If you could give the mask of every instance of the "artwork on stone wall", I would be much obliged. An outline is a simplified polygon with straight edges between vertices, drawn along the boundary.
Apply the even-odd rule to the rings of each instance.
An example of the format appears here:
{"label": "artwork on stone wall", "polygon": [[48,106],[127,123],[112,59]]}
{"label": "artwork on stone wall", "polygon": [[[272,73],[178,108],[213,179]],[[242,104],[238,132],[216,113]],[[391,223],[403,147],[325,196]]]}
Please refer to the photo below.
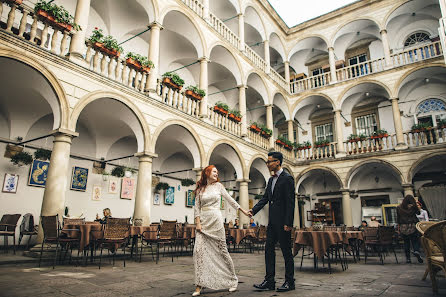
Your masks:
{"label": "artwork on stone wall", "polygon": [[20,175],[5,173],[5,175],[3,185],[2,192],[9,193],[16,193],[17,191],[19,176]]}
{"label": "artwork on stone wall", "polygon": [[101,199],[102,193],[102,189],[100,185],[95,185],[93,186],[92,195],[92,200],[97,201],[103,200]]}
{"label": "artwork on stone wall", "polygon": [[161,197],[160,193],[154,193],[153,200],[153,204],[156,205],[160,205]]}
{"label": "artwork on stone wall", "polygon": [[186,207],[193,207],[195,203],[195,195],[193,190],[187,190],[186,195]]}
{"label": "artwork on stone wall", "polygon": [[70,187],[71,190],[82,191],[86,191],[87,186],[88,174],[88,169],[75,166],[72,171],[72,177]]}
{"label": "artwork on stone wall", "polygon": [[165,198],[164,203],[168,205],[170,205],[174,204],[174,201],[175,187],[169,187],[165,192]]}
{"label": "artwork on stone wall", "polygon": [[46,161],[36,160],[34,160],[32,164],[30,169],[30,173],[28,183],[28,185],[33,186],[41,187],[45,187],[50,163]]}
{"label": "artwork on stone wall", "polygon": [[129,200],[133,199],[135,187],[135,179],[129,178],[124,178],[122,179],[121,192],[121,199],[129,199]]}
{"label": "artwork on stone wall", "polygon": [[118,180],[113,178],[110,178],[109,181],[108,189],[108,193],[113,194],[117,194],[118,192]]}

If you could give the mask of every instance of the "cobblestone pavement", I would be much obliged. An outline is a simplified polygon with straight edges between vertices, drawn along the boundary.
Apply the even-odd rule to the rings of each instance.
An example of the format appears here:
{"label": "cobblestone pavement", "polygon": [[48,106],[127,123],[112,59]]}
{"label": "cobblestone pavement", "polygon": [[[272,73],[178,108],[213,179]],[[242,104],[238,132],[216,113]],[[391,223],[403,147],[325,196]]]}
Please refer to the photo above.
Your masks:
{"label": "cobblestone pavement", "polygon": [[[58,265],[54,270],[50,267],[37,268],[35,263],[11,264],[0,265],[0,296],[156,296],[190,296],[194,289],[194,272],[192,256],[175,257],[173,264],[170,258],[165,257],[156,265],[149,256],[145,256],[142,263],[128,260],[125,269],[122,260],[117,260],[114,267],[106,259],[101,269],[92,264],[85,266]],[[255,291],[252,285],[263,280],[264,272],[264,257],[262,253],[247,254],[237,253],[232,255],[239,280],[239,286],[236,292],[204,290],[201,296],[229,296],[233,297],[240,296],[369,296],[433,296],[429,277],[426,281],[420,281],[425,269],[425,264],[394,264],[394,257],[387,257],[385,265],[380,265],[375,257],[367,264],[350,262],[348,270],[342,271],[340,265],[334,265],[332,275],[322,268],[317,272],[313,271],[312,259],[305,259],[303,270],[299,271],[300,261],[297,257],[295,266],[296,290],[285,293]],[[283,261],[280,251],[277,251],[277,284],[282,285],[284,272]],[[439,296],[446,296],[446,280],[440,277],[439,282],[440,292]],[[400,254],[399,259],[404,260]]]}

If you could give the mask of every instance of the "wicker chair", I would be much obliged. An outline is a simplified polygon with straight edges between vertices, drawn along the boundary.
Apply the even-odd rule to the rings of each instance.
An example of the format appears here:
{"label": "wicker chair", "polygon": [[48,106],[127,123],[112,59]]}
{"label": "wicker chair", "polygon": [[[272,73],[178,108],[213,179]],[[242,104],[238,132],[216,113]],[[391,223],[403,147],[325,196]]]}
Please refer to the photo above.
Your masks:
{"label": "wicker chair", "polygon": [[[423,245],[425,249],[427,259],[427,263],[432,284],[432,288],[434,293],[438,293],[438,288],[436,279],[436,275],[441,269],[446,274],[446,266],[445,262],[446,256],[446,221],[443,221],[433,225],[425,230],[424,235],[421,237]],[[439,252],[436,251],[431,243],[432,242],[439,248]]]}
{"label": "wicker chair", "polygon": [[14,255],[16,251],[15,238],[15,231],[17,224],[18,221],[21,215],[19,214],[6,214],[4,215],[3,215],[0,221],[0,236],[3,235],[4,239],[5,250],[7,253],[9,245],[8,247],[8,245],[9,237],[13,237],[13,245]]}
{"label": "wicker chair", "polygon": [[[426,239],[427,246],[425,246],[425,242],[421,239],[420,239],[423,246],[423,248],[425,252],[426,255],[427,253],[427,249],[430,249],[432,254],[434,254],[437,256],[441,256],[441,252],[439,247],[433,241]],[[419,233],[423,236],[426,229],[427,229],[433,225],[434,225],[438,222],[428,221],[421,221],[416,224],[416,227]],[[427,266],[424,274],[422,278],[422,280],[426,280],[427,276],[429,273],[429,265],[426,263]]]}
{"label": "wicker chair", "polygon": [[[39,260],[39,268],[41,265],[42,256],[43,252],[43,248],[45,244],[56,244],[56,248],[55,255],[53,263],[53,268],[54,270],[57,259],[59,246],[62,250],[65,246],[66,250],[65,256],[70,248],[70,263],[72,256],[72,248],[75,243],[79,244],[81,238],[75,238],[65,237],[61,236],[61,228],[59,219],[58,214],[54,216],[41,216],[41,223],[43,231],[44,236],[42,242],[40,255]],[[71,231],[73,230],[65,229],[67,231]]]}
{"label": "wicker chair", "polygon": [[81,225],[85,224],[85,218],[63,218],[63,225]]}
{"label": "wicker chair", "polygon": [[97,241],[100,248],[100,253],[99,270],[101,267],[103,248],[106,247],[112,251],[113,259],[113,266],[115,262],[116,251],[119,247],[123,247],[124,257],[124,268],[126,263],[125,260],[125,249],[128,244],[130,225],[130,218],[108,218],[107,222],[104,226],[103,231],[103,237]]}

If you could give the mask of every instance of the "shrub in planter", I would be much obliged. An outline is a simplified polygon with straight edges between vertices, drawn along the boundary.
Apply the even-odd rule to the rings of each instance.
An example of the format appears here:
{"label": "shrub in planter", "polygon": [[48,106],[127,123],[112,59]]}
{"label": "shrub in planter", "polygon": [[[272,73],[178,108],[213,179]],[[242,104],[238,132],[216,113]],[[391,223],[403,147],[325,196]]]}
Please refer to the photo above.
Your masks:
{"label": "shrub in planter", "polygon": [[228,117],[229,119],[236,122],[240,122],[241,120],[241,115],[240,111],[239,111],[235,109],[230,109]]}
{"label": "shrub in planter", "polygon": [[206,92],[204,90],[200,89],[196,86],[189,85],[186,89],[185,95],[189,98],[195,100],[202,100],[203,97],[206,96]]}
{"label": "shrub in planter", "polygon": [[155,67],[152,61],[151,61],[146,57],[132,52],[128,52],[126,56],[126,63],[128,66],[133,68],[139,71],[148,72]]}
{"label": "shrub in planter", "polygon": [[325,139],[325,140],[316,141],[315,144],[314,142],[315,147],[324,147],[329,145],[329,141]]}
{"label": "shrub in planter", "polygon": [[33,162],[33,158],[31,154],[27,152],[24,151],[16,153],[14,156],[11,157],[11,162],[15,165],[21,166],[24,165],[28,165],[32,163]]}
{"label": "shrub in planter", "polygon": [[123,49],[118,43],[116,39],[109,35],[104,37],[104,35],[102,29],[98,29],[96,26],[93,32],[93,33],[88,40],[92,43],[93,47],[106,54],[110,56],[119,57],[121,52],[123,51]]}
{"label": "shrub in planter", "polygon": [[439,120],[437,126],[437,127],[442,129],[446,128],[446,120],[442,119],[444,120]]}
{"label": "shrub in planter", "polygon": [[254,132],[259,133],[261,132],[261,129],[259,124],[255,122],[254,122],[250,125],[249,129]]}
{"label": "shrub in planter", "polygon": [[74,22],[74,18],[63,6],[59,6],[49,1],[39,0],[36,4],[34,8],[36,15],[43,19],[47,20],[54,26],[62,30],[71,31],[73,28],[78,31],[82,30],[80,26]]}
{"label": "shrub in planter", "polygon": [[227,115],[229,111],[229,108],[227,104],[223,102],[219,101],[216,104],[215,102],[214,111],[215,111],[220,114],[225,115]]}
{"label": "shrub in planter", "polygon": [[181,90],[184,84],[184,80],[177,74],[173,72],[167,72],[162,75],[163,79],[163,84],[167,87],[176,90]]}
{"label": "shrub in planter", "polygon": [[260,125],[261,133],[259,134],[265,138],[269,139],[272,135],[272,130],[266,127],[268,126],[264,125]]}
{"label": "shrub in planter", "polygon": [[49,160],[51,157],[52,152],[50,150],[42,149],[37,149],[34,153],[34,158],[36,159],[45,160]]}
{"label": "shrub in planter", "polygon": [[189,178],[185,178],[187,179],[181,179],[181,185],[185,187],[187,187],[195,184],[195,181]]}
{"label": "shrub in planter", "polygon": [[111,171],[111,175],[115,176],[116,177],[124,177],[125,173],[125,169],[124,166],[117,166]]}
{"label": "shrub in planter", "polygon": [[157,192],[157,193],[162,190],[166,190],[171,186],[167,183],[162,182],[158,183],[155,187],[155,192]]}
{"label": "shrub in planter", "polygon": [[308,149],[312,147],[312,145],[310,141],[306,141],[303,143],[304,149]]}

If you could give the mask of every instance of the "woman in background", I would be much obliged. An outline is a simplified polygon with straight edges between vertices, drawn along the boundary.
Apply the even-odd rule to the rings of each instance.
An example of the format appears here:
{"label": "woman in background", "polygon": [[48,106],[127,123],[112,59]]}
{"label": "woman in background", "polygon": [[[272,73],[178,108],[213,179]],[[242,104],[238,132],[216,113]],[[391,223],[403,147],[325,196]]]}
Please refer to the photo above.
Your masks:
{"label": "woman in background", "polygon": [[429,219],[427,211],[422,208],[422,206],[421,202],[417,201],[417,206],[420,212],[420,213],[417,217],[419,221],[429,221]]}
{"label": "woman in background", "polygon": [[103,208],[103,213],[104,217],[101,219],[97,213],[96,216],[96,220],[94,221],[97,221],[101,223],[102,224],[106,224],[109,217],[110,219],[111,215],[111,210],[109,208],[105,208],[104,210]]}
{"label": "woman in background", "polygon": [[410,195],[406,195],[404,199],[401,204],[397,208],[397,221],[399,225],[400,234],[401,234],[404,241],[404,246],[406,257],[406,263],[411,263],[410,254],[410,247],[412,243],[413,250],[412,254],[417,258],[419,263],[423,263],[420,253],[420,244],[418,236],[418,232],[416,229],[416,224],[418,221],[417,215],[421,213],[420,212],[415,201],[414,197]]}

